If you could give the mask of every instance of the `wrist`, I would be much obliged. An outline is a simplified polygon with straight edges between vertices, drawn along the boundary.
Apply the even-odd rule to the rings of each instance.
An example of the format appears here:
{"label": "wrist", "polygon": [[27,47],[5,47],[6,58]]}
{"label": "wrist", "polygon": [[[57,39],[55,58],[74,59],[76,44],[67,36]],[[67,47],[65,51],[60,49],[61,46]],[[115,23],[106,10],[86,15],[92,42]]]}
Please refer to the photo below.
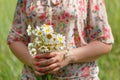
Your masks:
{"label": "wrist", "polygon": [[29,57],[28,57],[24,60],[24,64],[30,66],[31,67],[32,66],[34,62],[33,63],[34,59],[30,54]]}
{"label": "wrist", "polygon": [[64,52],[63,59],[67,61],[69,65],[70,64],[71,64],[73,60],[72,59],[72,54],[70,49],[66,49]]}

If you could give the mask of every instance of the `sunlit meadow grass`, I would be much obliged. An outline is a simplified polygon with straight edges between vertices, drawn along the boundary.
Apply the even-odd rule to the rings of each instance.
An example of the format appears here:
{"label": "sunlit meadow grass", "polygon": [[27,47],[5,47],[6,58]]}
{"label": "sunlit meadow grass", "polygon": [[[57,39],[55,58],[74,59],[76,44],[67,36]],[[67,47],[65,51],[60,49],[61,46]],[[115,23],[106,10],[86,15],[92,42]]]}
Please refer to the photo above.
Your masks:
{"label": "sunlit meadow grass", "polygon": [[[0,80],[18,80],[20,79],[20,75],[22,67],[22,63],[11,53],[6,43],[6,41],[7,35],[11,25],[14,13],[16,2],[18,0],[0,0]],[[115,37],[115,42],[113,46],[113,48],[110,54],[107,55],[102,57],[98,60],[98,63],[100,67],[100,72],[99,77],[100,75],[101,80],[120,80],[120,54],[120,26],[120,9],[119,0],[106,0],[106,4],[108,15],[109,22],[112,28],[114,37]]]}

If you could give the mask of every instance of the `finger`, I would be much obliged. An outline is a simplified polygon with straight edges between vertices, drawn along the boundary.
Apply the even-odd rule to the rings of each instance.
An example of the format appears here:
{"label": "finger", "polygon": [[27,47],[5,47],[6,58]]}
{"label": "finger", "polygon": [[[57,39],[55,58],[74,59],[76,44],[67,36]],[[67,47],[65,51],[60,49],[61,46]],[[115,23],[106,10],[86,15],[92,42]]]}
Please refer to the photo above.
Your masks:
{"label": "finger", "polygon": [[36,71],[40,68],[38,66],[32,65],[31,67],[33,71]]}
{"label": "finger", "polygon": [[45,75],[45,73],[41,73],[37,71],[34,71],[35,74],[41,76]]}
{"label": "finger", "polygon": [[52,70],[46,73],[48,74],[49,73],[53,74],[57,72],[59,69],[60,71],[60,67],[57,67]]}
{"label": "finger", "polygon": [[50,58],[56,56],[56,53],[46,53],[42,54],[37,54],[35,57],[35,59],[38,59],[47,58],[45,59]]}
{"label": "finger", "polygon": [[36,62],[36,64],[34,65],[41,67],[43,67],[48,66],[57,62],[59,61],[55,58],[51,58],[49,59],[45,59],[41,61]]}
{"label": "finger", "polygon": [[35,59],[37,63],[38,62],[39,64],[39,62],[47,60],[45,59],[41,58],[43,59]]}
{"label": "finger", "polygon": [[46,67],[40,67],[39,70],[41,72],[49,72],[58,67],[59,69],[60,67],[61,66],[57,63],[53,63],[55,64],[52,64]]}

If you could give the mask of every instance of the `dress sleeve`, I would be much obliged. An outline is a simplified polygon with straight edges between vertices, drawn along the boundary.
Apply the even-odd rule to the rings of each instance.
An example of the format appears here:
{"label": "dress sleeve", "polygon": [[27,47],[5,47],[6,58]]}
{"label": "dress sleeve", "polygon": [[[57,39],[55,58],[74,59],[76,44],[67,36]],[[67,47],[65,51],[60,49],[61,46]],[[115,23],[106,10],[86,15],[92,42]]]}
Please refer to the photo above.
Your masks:
{"label": "dress sleeve", "polygon": [[104,0],[88,0],[88,13],[87,22],[87,26],[85,27],[85,31],[86,35],[84,36],[87,38],[87,42],[90,42],[94,40],[98,40],[102,42],[110,44],[115,42],[114,41],[110,26],[108,22],[106,10],[104,2]]}
{"label": "dress sleeve", "polygon": [[26,18],[25,11],[24,9],[25,5],[23,0],[18,0],[16,7],[14,16],[11,29],[10,30],[7,40],[8,44],[12,44],[10,43],[17,41],[21,41],[27,44],[29,38],[26,31],[27,26],[25,22],[26,22]]}

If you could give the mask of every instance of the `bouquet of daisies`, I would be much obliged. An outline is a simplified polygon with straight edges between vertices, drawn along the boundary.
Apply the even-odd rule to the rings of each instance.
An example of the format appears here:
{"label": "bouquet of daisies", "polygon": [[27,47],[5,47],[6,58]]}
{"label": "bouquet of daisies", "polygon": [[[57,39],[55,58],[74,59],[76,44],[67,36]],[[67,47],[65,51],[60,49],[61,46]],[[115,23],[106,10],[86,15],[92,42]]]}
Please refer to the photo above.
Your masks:
{"label": "bouquet of daisies", "polygon": [[37,26],[36,28],[32,28],[29,24],[27,31],[28,35],[31,37],[31,41],[28,45],[28,48],[31,55],[34,56],[37,54],[37,51],[41,53],[51,52],[56,51],[62,50],[66,47],[65,42],[65,36],[62,35],[55,32],[54,31],[51,25],[44,24],[41,26]]}
{"label": "bouquet of daisies", "polygon": [[34,56],[38,53],[42,53],[40,54],[45,53],[47,53],[55,51],[59,51],[65,49],[66,45],[65,44],[65,36],[62,35],[55,32],[54,31],[52,26],[50,25],[44,24],[41,26],[36,26],[36,28],[32,27],[29,25],[27,31],[27,32],[31,39],[31,41],[28,45],[28,49],[30,54],[33,56]]}

